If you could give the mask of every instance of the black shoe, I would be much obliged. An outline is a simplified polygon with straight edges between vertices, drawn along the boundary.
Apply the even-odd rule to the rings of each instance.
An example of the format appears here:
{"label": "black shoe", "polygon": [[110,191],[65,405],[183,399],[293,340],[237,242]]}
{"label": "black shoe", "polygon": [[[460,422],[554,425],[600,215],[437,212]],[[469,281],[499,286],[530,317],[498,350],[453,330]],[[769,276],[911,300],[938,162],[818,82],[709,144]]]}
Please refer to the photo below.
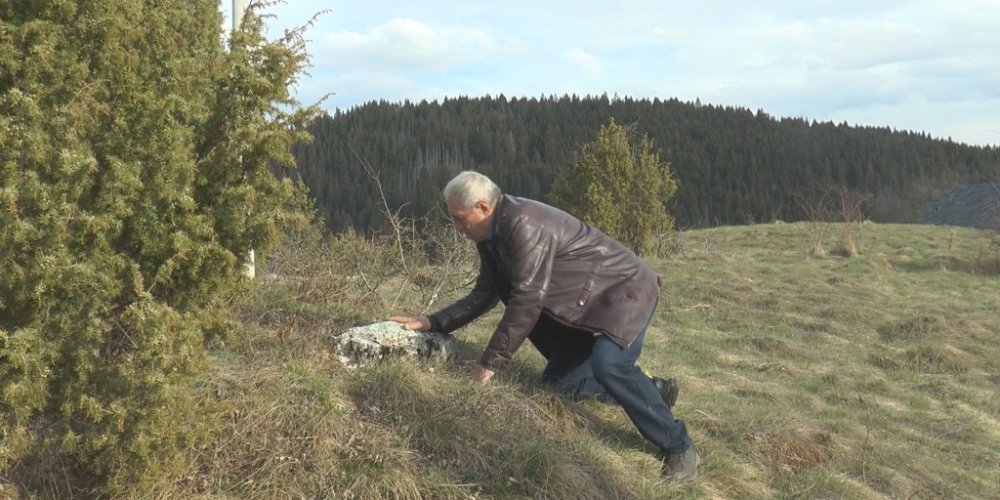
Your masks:
{"label": "black shoe", "polygon": [[654,384],[668,408],[672,409],[676,403],[679,393],[679,382],[673,377],[665,379],[660,377],[651,377]]}
{"label": "black shoe", "polygon": [[665,454],[663,474],[665,478],[671,480],[675,481],[694,480],[697,476],[697,468],[700,461],[700,454],[693,444],[687,451],[679,453]]}

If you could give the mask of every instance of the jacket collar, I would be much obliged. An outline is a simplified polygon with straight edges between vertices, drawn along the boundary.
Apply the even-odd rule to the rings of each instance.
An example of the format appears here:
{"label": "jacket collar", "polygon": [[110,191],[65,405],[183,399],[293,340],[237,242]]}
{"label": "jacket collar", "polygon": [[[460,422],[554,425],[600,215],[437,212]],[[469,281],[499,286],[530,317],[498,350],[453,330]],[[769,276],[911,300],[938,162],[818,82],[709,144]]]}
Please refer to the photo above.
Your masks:
{"label": "jacket collar", "polygon": [[493,212],[491,216],[491,221],[487,237],[488,240],[495,241],[496,229],[498,221],[501,215],[501,207],[503,206],[503,202],[506,196],[502,194],[498,199],[496,205],[493,209]]}

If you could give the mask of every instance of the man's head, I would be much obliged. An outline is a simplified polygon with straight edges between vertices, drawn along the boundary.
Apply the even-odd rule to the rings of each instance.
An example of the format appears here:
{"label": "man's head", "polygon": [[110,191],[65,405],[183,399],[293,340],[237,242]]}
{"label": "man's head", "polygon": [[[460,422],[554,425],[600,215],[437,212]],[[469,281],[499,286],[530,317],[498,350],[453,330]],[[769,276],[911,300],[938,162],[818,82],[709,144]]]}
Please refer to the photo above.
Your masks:
{"label": "man's head", "polygon": [[463,171],[447,183],[444,189],[444,196],[450,216],[457,229],[461,230],[471,241],[480,242],[487,238],[494,211],[501,194],[500,188],[487,177],[476,172]]}

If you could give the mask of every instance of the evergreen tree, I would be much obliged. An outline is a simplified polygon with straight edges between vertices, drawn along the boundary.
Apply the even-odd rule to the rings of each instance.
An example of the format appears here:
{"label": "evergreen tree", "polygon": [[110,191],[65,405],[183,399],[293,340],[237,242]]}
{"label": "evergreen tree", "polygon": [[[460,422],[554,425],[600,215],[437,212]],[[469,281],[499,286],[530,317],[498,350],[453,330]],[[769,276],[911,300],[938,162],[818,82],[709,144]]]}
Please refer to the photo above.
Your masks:
{"label": "evergreen tree", "polygon": [[218,314],[220,302],[242,284],[241,265],[250,248],[265,248],[275,235],[277,222],[296,213],[287,209],[297,189],[272,175],[273,162],[292,163],[290,148],[314,110],[300,108],[287,91],[305,62],[304,44],[297,30],[274,42],[263,39],[261,18],[251,9],[227,51],[220,41],[222,20],[216,0],[33,2],[0,0],[0,277],[0,464],[0,468],[30,487],[32,478],[45,482],[49,467],[65,467],[58,475],[90,482],[87,495],[105,496],[116,486],[130,480],[160,453],[183,444],[192,410],[189,383],[204,364],[203,346],[207,338],[226,333],[227,323]]}
{"label": "evergreen tree", "polygon": [[654,151],[652,142],[645,134],[636,144],[629,136],[629,132],[612,118],[607,126],[602,126],[595,141],[581,146],[572,168],[568,169],[555,181],[550,198],[553,203],[626,245],[638,254],[645,254],[654,249],[657,241],[673,230],[674,222],[667,210],[667,204],[677,191],[677,183],[673,178],[668,164],[661,161],[658,152]]}

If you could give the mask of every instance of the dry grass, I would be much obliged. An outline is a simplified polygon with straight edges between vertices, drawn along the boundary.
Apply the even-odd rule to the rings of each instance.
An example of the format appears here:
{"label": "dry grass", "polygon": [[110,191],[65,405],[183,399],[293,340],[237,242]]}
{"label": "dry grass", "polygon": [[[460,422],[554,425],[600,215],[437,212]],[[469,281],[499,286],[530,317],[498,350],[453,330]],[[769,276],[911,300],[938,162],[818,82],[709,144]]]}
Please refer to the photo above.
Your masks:
{"label": "dry grass", "polygon": [[684,257],[652,262],[666,281],[660,308],[649,332],[641,365],[657,374],[679,376],[682,387],[676,415],[685,420],[704,457],[698,481],[679,485],[663,481],[651,450],[618,407],[595,402],[573,403],[548,393],[534,381],[543,361],[528,346],[520,352],[514,366],[486,389],[470,384],[469,373],[500,311],[460,331],[460,360],[435,367],[400,361],[348,372],[331,360],[329,333],[356,321],[377,320],[390,312],[420,312],[427,294],[397,285],[407,281],[388,278],[351,314],[351,302],[312,304],[307,290],[334,290],[317,283],[261,280],[257,293],[237,307],[248,328],[238,342],[216,350],[213,375],[200,386],[205,431],[201,443],[180,452],[184,466],[157,470],[122,498],[523,498],[580,499],[639,498],[1000,498],[1000,404],[998,400],[1000,284],[982,260],[992,235],[976,231],[923,226],[867,225],[853,257],[811,254],[816,241],[803,224],[778,224],[682,232]]}

